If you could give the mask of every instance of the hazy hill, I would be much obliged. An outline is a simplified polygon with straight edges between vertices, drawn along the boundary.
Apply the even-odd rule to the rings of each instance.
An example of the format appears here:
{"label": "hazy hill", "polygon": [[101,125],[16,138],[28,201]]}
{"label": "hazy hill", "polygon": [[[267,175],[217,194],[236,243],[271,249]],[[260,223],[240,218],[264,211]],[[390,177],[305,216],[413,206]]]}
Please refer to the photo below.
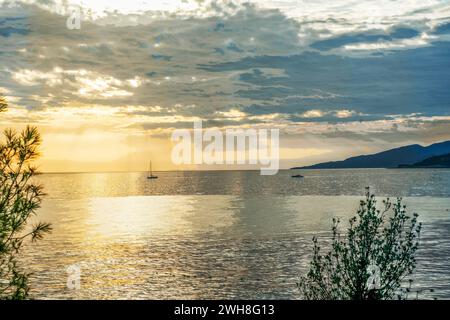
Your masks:
{"label": "hazy hill", "polygon": [[425,147],[418,144],[410,145],[388,150],[374,154],[352,157],[342,161],[335,161],[316,164],[309,166],[299,167],[295,167],[291,169],[322,169],[345,168],[393,168],[398,167],[401,165],[412,165],[431,157],[450,153],[450,141],[443,142],[437,143]]}
{"label": "hazy hill", "polygon": [[412,165],[402,165],[399,167],[403,167],[410,168],[408,167],[417,168],[450,168],[450,153],[445,155],[435,156],[431,157],[424,160],[416,163]]}

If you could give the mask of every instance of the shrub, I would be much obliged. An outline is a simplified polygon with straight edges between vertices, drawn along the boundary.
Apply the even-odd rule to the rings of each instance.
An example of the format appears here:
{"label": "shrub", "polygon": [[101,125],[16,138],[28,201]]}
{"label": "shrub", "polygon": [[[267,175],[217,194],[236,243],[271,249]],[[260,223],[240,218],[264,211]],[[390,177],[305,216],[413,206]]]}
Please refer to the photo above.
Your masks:
{"label": "shrub", "polygon": [[402,288],[405,278],[413,273],[416,265],[415,254],[418,248],[421,225],[417,220],[418,215],[408,216],[405,208],[400,197],[393,203],[388,199],[383,202],[383,210],[377,210],[375,196],[367,189],[366,198],[360,202],[360,206],[355,216],[349,220],[349,226],[346,234],[342,235],[339,229],[340,223],[339,219],[333,219],[331,246],[328,252],[323,254],[316,238],[313,239],[313,255],[308,274],[301,278],[298,284],[302,297],[306,299],[323,299],[332,300],[349,299],[353,300],[384,299],[392,299],[398,297],[403,297],[402,292],[406,292],[410,288]]}
{"label": "shrub", "polygon": [[[28,282],[28,274],[21,269],[18,262],[18,258],[25,240],[30,239],[34,241],[40,239],[44,233],[50,231],[51,227],[48,223],[39,223],[29,228],[27,222],[31,216],[35,214],[40,205],[43,194],[42,187],[33,183],[29,180],[37,173],[36,168],[31,165],[38,155],[38,148],[41,142],[40,135],[36,128],[29,126],[20,133],[11,130],[4,130],[4,141],[0,143],[0,299],[23,299],[27,297],[29,289]],[[0,98],[0,110],[3,111],[6,107],[6,101]]]}
{"label": "shrub", "polygon": [[1,96],[0,97],[0,112],[4,111],[4,109],[5,111],[7,107],[7,103],[5,98]]}

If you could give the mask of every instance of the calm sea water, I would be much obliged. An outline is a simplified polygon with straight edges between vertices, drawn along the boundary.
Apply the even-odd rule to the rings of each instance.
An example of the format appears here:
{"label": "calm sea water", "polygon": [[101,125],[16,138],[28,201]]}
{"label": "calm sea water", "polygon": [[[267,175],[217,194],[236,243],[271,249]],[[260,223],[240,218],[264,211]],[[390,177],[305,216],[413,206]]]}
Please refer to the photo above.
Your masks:
{"label": "calm sea water", "polygon": [[[292,171],[281,171],[277,176],[260,176],[258,171],[181,172],[158,172],[158,180],[146,180],[146,173],[109,173],[43,174],[37,178],[45,187],[47,195],[39,212],[39,219],[53,223],[54,231],[44,239],[26,250],[25,262],[32,274],[32,297],[39,299],[55,298],[70,299],[263,299],[296,299],[298,295],[295,283],[306,270],[311,250],[311,237],[328,237],[332,217],[348,218],[354,214],[367,185],[380,197],[403,197],[410,211],[419,213],[424,226],[414,286],[425,289],[433,288],[436,292],[420,294],[422,298],[450,299],[450,170],[377,170],[303,170],[304,179],[291,179]],[[81,290],[67,289],[67,266],[76,265],[81,268]]]}

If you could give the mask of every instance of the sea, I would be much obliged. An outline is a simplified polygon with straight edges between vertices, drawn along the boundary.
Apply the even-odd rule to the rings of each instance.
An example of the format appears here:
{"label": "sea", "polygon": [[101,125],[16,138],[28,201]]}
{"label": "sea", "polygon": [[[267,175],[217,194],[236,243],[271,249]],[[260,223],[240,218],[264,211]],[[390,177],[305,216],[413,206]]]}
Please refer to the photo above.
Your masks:
{"label": "sea", "polygon": [[[381,204],[383,199],[402,197],[409,214],[418,213],[423,226],[420,245],[417,255],[417,267],[412,277],[414,294],[423,299],[450,299],[450,169],[371,169],[331,170],[283,170],[273,176],[262,176],[259,171],[189,171],[155,172],[159,179],[147,180],[145,172],[107,173],[51,173],[39,175],[34,182],[43,184],[46,194],[34,220],[51,222],[54,230],[42,240],[25,246],[21,263],[30,274],[31,297],[35,299],[300,299],[296,284],[307,271],[312,249],[312,237],[325,240],[330,236],[331,222],[334,216],[346,221],[355,214],[368,186]],[[301,173],[305,178],[291,178],[294,173]]]}

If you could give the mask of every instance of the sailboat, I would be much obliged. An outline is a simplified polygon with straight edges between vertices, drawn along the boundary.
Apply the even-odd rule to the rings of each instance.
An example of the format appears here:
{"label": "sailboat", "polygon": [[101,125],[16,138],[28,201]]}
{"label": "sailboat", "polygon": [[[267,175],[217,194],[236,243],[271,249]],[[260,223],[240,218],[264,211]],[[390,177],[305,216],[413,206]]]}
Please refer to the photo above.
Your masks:
{"label": "sailboat", "polygon": [[159,177],[154,175],[153,176],[152,169],[152,162],[150,161],[149,169],[147,177],[147,179],[156,179]]}

